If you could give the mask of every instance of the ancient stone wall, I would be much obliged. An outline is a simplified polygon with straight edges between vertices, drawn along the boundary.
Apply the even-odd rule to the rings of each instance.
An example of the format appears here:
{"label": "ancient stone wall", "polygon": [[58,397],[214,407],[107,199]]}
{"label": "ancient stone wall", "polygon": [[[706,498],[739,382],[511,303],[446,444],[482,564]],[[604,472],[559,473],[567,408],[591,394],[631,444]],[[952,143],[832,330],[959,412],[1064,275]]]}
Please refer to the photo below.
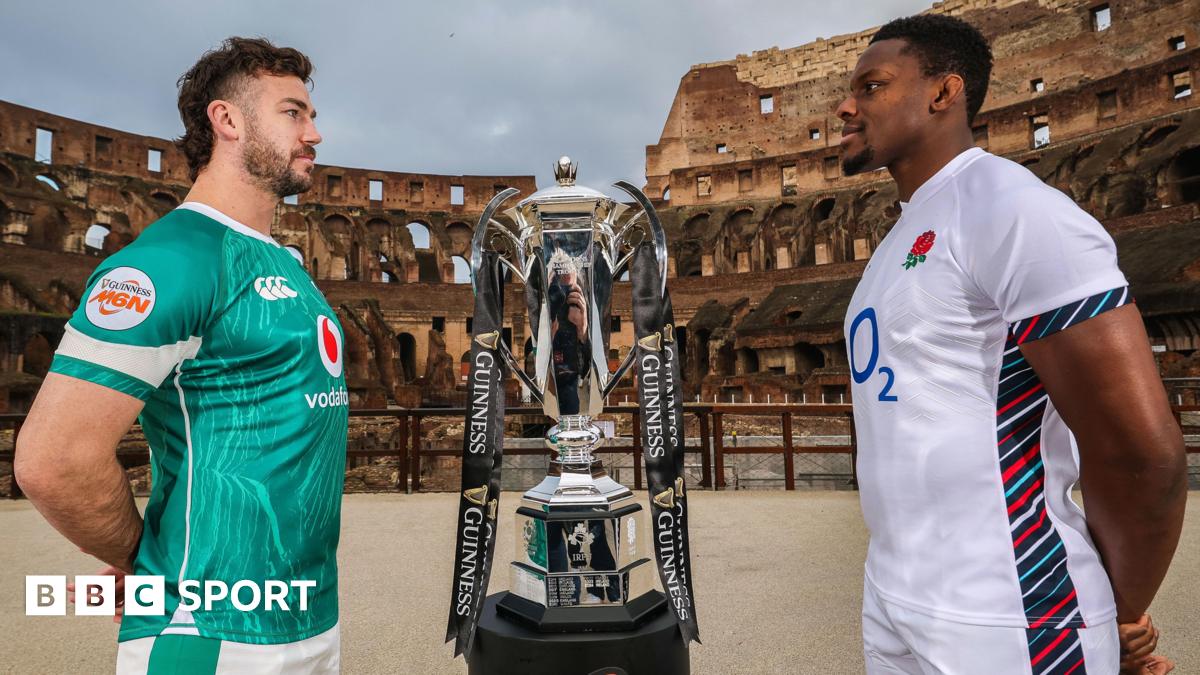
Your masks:
{"label": "ancient stone wall", "polygon": [[[884,172],[841,177],[834,110],[844,90],[847,73],[875,29],[693,68],[683,77],[659,144],[647,148],[648,191],[656,200],[670,245],[668,264],[689,397],[845,397],[848,376],[838,314],[872,253],[899,215],[894,184]],[[1200,241],[1200,101],[1187,84],[1198,69],[1200,0],[1131,0],[1110,5],[1107,29],[1096,31],[1096,4],[1073,0],[952,0],[930,10],[964,17],[980,26],[992,41],[998,61],[988,99],[976,123],[978,144],[1020,163],[1074,199],[1113,232],[1165,373],[1200,375]],[[321,165],[309,193],[279,205],[273,235],[299,259],[335,308],[346,330],[347,375],[353,406],[454,404],[461,396],[474,302],[464,273],[473,229],[486,202],[504,186],[534,192],[532,176],[440,176]],[[188,187],[184,160],[169,141],[113,130],[0,101],[0,374],[0,399],[21,410],[92,268],[185,198]],[[633,343],[629,284],[618,282],[613,293],[612,362],[622,358]],[[507,288],[505,337],[520,361],[532,345],[520,287]],[[1050,142],[1035,144],[1033,121],[1046,115]]]}
{"label": "ancient stone wall", "polygon": [[[363,317],[363,323],[349,321],[347,339],[382,375],[361,378],[352,383],[356,404],[383,404],[393,399],[419,404],[422,396],[404,388],[422,380],[429,351],[428,335],[438,315],[450,320],[444,348],[457,361],[470,345],[463,325],[472,308],[467,271],[472,233],[484,206],[496,192],[511,186],[528,195],[537,189],[533,176],[455,176],[381,171],[317,165],[312,191],[280,204],[272,235],[295,254],[312,277],[322,283],[366,282],[361,293],[345,300],[347,312]],[[190,185],[185,159],[170,140],[132,134],[0,101],[0,311],[55,315],[60,325],[75,307],[88,274],[102,258],[128,244],[152,222],[182,202]],[[430,306],[427,311],[386,315],[371,312],[371,298],[404,293],[410,287],[452,288],[455,304]],[[22,372],[21,359],[27,346],[20,330],[0,345],[0,371]]]}
{"label": "ancient stone wall", "polygon": [[[987,99],[975,123],[991,151],[1009,154],[1033,146],[1033,124],[1046,118],[1052,143],[1195,106],[1195,96],[1176,98],[1178,82],[1196,76],[1199,0],[1134,0],[1108,5],[1107,28],[1098,31],[1094,13],[1101,5],[1090,0],[967,0],[935,4],[929,12],[957,15],[979,26],[992,43],[995,65]],[[871,176],[841,177],[837,151],[841,123],[834,112],[846,93],[850,71],[877,28],[785,49],[773,48],[729,61],[696,65],[682,78],[658,143],[647,147],[647,192],[658,199],[666,192],[672,205],[718,203],[734,199],[765,198],[871,181]]]}

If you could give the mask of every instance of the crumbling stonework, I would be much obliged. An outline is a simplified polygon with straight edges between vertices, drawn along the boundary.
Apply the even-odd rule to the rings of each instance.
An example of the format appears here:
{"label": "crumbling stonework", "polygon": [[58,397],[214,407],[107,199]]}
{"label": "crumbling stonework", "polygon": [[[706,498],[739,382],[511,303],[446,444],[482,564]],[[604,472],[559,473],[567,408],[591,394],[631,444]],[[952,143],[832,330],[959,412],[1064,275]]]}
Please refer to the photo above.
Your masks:
{"label": "crumbling stonework", "polygon": [[[840,170],[838,105],[845,95],[851,69],[877,28],[785,49],[773,48],[727,61],[696,65],[682,78],[658,144],[647,147],[647,193],[655,198],[668,232],[677,289],[687,276],[717,277],[709,287],[736,286],[735,296],[694,310],[687,335],[708,361],[685,363],[689,390],[708,400],[764,401],[767,395],[835,402],[849,397],[841,319],[862,267],[899,216],[895,185],[883,171],[846,178]],[[1187,359],[1200,345],[1200,111],[1191,84],[1200,63],[1195,17],[1200,15],[1200,0],[1134,1],[1108,5],[1080,0],[950,0],[927,11],[959,16],[980,27],[992,44],[996,62],[988,96],[974,124],[977,145],[1021,163],[1080,204],[1111,230],[1166,375],[1167,353]],[[749,303],[749,313],[737,320],[719,312]],[[765,289],[754,283],[760,274],[778,281]],[[1179,383],[1179,400],[1195,394]],[[692,307],[676,300],[686,317]]]}
{"label": "crumbling stonework", "polygon": [[[647,191],[657,202],[670,245],[668,262],[688,399],[842,400],[848,381],[839,317],[864,264],[899,215],[894,185],[884,173],[841,177],[835,109],[845,89],[847,74],[875,29],[691,68],[682,79],[658,144],[647,148]],[[976,123],[978,144],[1023,164],[1099,218],[1113,233],[1166,376],[1193,376],[1200,339],[1200,99],[1188,89],[1200,63],[1199,0],[1131,0],[1110,5],[1111,26],[1097,32],[1092,3],[1079,0],[949,0],[929,10],[960,16],[982,27],[998,58],[988,98]],[[462,276],[473,228],[486,202],[503,186],[534,192],[533,176],[443,176],[318,166],[312,191],[278,207],[274,237],[293,251],[338,313],[345,332],[347,382],[354,407],[442,405],[461,400],[473,307],[471,289]],[[91,270],[183,199],[188,189],[185,161],[169,141],[113,130],[0,101],[0,409],[25,410]],[[504,335],[519,362],[527,361],[532,346],[520,287],[507,286]],[[616,283],[612,311],[621,323],[610,342],[619,360],[633,343],[629,284]],[[1045,115],[1050,142],[1036,147],[1033,125]],[[614,403],[632,392],[623,386]]]}

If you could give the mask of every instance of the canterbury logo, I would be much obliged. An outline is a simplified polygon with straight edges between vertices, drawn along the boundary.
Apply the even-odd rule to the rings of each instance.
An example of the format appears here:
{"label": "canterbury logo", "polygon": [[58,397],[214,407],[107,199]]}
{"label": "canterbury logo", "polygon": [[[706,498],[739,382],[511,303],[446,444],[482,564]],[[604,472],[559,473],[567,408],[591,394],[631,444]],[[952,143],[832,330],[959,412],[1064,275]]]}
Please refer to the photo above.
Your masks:
{"label": "canterbury logo", "polygon": [[254,289],[263,298],[270,301],[297,297],[298,293],[286,285],[287,279],[279,276],[258,277],[254,283]]}

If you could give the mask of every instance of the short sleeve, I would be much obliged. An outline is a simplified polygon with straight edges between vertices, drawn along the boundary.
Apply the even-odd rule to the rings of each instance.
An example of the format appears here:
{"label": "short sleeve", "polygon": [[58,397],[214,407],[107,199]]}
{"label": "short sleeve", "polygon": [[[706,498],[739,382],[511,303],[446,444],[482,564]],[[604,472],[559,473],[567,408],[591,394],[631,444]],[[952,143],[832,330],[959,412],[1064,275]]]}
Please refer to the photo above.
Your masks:
{"label": "short sleeve", "polygon": [[89,277],[78,307],[68,322],[50,371],[99,384],[145,400],[163,383],[179,363],[196,355],[202,342],[203,330],[215,305],[219,276],[220,244],[197,236],[195,232],[178,239],[148,230],[138,240],[106,259]]}
{"label": "short sleeve", "polygon": [[[1115,244],[1103,226],[1062,193],[1044,184],[1010,191],[992,209],[982,209],[971,218],[968,271],[978,287],[999,308],[1006,323],[1011,324],[1126,286],[1127,282],[1118,265]],[[971,204],[962,204],[961,208],[970,210]]]}

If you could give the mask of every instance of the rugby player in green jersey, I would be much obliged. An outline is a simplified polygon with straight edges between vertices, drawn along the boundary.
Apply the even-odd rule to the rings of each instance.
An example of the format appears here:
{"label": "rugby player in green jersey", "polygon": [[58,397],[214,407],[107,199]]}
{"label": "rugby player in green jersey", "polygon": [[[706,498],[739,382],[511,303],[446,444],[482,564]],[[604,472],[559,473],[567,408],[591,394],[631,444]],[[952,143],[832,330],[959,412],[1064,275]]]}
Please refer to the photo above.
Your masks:
{"label": "rugby player in green jersey", "polygon": [[[342,330],[332,309],[298,262],[269,235],[279,199],[309,189],[319,136],[307,85],[313,66],[302,53],[258,39],[232,38],[204,56],[180,80],[179,108],[186,132],[177,143],[186,156],[194,183],[186,201],[101,263],[90,278],[17,443],[15,474],[30,500],[61,534],[111,567],[104,574],[163,576],[165,613],[121,618],[117,673],[337,673],[340,659],[336,560],[347,429]],[[137,418],[151,447],[153,486],[144,514],[140,516],[114,448]]]}

